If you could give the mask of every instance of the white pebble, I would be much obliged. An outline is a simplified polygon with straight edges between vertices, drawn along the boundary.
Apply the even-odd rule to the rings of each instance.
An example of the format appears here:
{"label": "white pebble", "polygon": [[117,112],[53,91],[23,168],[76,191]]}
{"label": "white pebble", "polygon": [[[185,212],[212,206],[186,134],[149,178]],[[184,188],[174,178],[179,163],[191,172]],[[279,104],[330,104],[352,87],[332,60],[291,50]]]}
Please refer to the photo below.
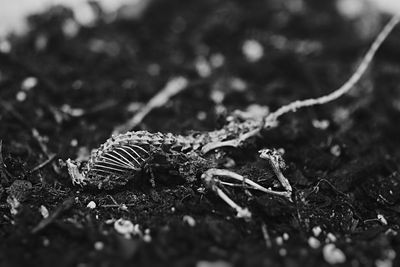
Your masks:
{"label": "white pebble", "polygon": [[288,233],[284,233],[283,236],[283,238],[286,242],[289,238],[289,237]]}
{"label": "white pebble", "polygon": [[224,64],[225,60],[225,58],[222,54],[216,53],[217,54],[212,54],[210,57],[210,63],[212,66],[212,67],[216,68],[220,67]]}
{"label": "white pebble", "polygon": [[275,242],[276,240],[277,245],[281,246],[283,243],[283,238],[281,236],[277,236],[279,237],[276,237]]}
{"label": "white pebble", "polygon": [[41,205],[40,208],[40,212],[43,218],[47,218],[49,216],[49,212],[47,208],[43,205]]}
{"label": "white pebble", "polygon": [[321,246],[321,242],[316,238],[312,236],[310,238],[309,236],[308,242],[309,246],[314,249],[316,249],[320,247]]}
{"label": "white pebble", "polygon": [[316,237],[317,237],[321,234],[322,230],[320,226],[316,226],[312,228],[313,235]]}
{"label": "white pebble", "polygon": [[131,221],[120,218],[114,223],[114,228],[119,234],[123,235],[127,238],[129,238],[131,234],[133,234],[135,230],[135,227]]}
{"label": "white pebble", "polygon": [[243,43],[242,50],[242,51],[246,58],[249,62],[256,62],[258,61],[263,57],[264,53],[264,49],[263,47],[258,41],[254,40],[247,40]]}
{"label": "white pebble", "polygon": [[27,96],[26,92],[22,91],[19,91],[16,95],[16,97],[17,101],[22,102],[26,100]]}
{"label": "white pebble", "polygon": [[326,245],[325,245],[322,251],[325,261],[329,263],[330,264],[336,264],[343,263],[346,261],[346,257],[344,253],[338,248],[333,244],[328,244]]}
{"label": "white pebble", "polygon": [[336,242],[337,240],[336,236],[334,234],[330,233],[328,233],[327,236],[327,242]]}
{"label": "white pebble", "polygon": [[388,223],[386,219],[382,214],[378,214],[377,217],[380,222],[384,225],[387,225]]}
{"label": "white pebble", "polygon": [[314,127],[315,128],[323,130],[327,129],[329,127],[330,123],[328,120],[312,120],[312,124]]}
{"label": "white pebble", "polygon": [[90,201],[87,205],[87,208],[91,209],[95,209],[97,205],[96,204],[94,201]]}
{"label": "white pebble", "polygon": [[104,246],[104,243],[100,241],[98,241],[94,243],[94,248],[99,251],[99,250],[103,250]]}
{"label": "white pebble", "polygon": [[330,148],[330,153],[335,156],[338,157],[341,155],[341,149],[339,145],[335,145]]}
{"label": "white pebble", "polygon": [[193,227],[196,225],[196,222],[194,218],[188,215],[184,215],[186,216],[183,216],[183,222],[184,222],[190,226]]}
{"label": "white pebble", "polygon": [[200,57],[196,59],[195,63],[195,67],[199,76],[204,78],[210,76],[212,71],[210,66],[206,59],[204,57]]}

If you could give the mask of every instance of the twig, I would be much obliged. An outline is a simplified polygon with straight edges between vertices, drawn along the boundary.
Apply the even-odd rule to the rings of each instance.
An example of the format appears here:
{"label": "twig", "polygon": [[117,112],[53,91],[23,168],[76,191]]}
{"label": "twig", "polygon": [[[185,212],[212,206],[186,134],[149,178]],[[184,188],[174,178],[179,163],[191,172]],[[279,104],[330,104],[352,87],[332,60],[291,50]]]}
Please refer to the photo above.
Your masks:
{"label": "twig", "polygon": [[38,225],[31,230],[31,233],[34,234],[39,233],[37,232],[41,231],[49,225],[59,216],[65,211],[71,208],[75,202],[74,197],[69,197],[71,198],[67,198],[61,205],[59,205],[53,213],[48,216],[50,217],[45,218],[41,221],[40,221]]}
{"label": "twig", "polygon": [[266,246],[268,249],[272,247],[272,243],[269,235],[267,227],[265,223],[262,223],[261,228],[265,242]]}
{"label": "twig", "polygon": [[6,169],[5,166],[2,154],[2,140],[0,140],[0,178],[6,182],[7,183],[9,183],[9,180],[7,176],[11,176],[10,175]]}
{"label": "twig", "polygon": [[400,15],[396,15],[388,22],[376,38],[367,52],[356,70],[353,74],[341,87],[329,94],[321,97],[295,101],[281,107],[277,110],[266,117],[264,124],[264,128],[268,128],[271,127],[271,122],[275,125],[278,118],[283,115],[290,112],[294,112],[301,108],[325,104],[339,98],[350,91],[354,86],[360,79],[370,64],[375,54],[383,42],[387,37],[393,29],[400,21]]}
{"label": "twig", "polygon": [[141,123],[144,118],[154,109],[160,107],[164,105],[175,95],[184,90],[188,87],[188,82],[186,78],[181,77],[177,77],[168,81],[166,85],[163,89],[150,99],[150,101],[142,108],[129,120],[125,123],[119,126],[114,129],[114,134],[122,133],[130,130],[134,128]]}
{"label": "twig", "polygon": [[56,155],[57,154],[52,154],[49,158],[35,167],[31,170],[28,172],[31,173],[35,172],[41,169],[50,163],[55,159]]}

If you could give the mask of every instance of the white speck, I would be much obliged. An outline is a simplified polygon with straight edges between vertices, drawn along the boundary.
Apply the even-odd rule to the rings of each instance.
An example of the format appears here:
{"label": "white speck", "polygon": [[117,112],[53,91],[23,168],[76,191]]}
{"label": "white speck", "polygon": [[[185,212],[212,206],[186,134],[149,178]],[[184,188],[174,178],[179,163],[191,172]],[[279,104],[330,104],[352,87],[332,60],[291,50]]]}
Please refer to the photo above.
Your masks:
{"label": "white speck", "polygon": [[149,75],[154,76],[158,76],[160,73],[160,69],[161,71],[160,65],[159,65],[155,63],[152,63],[154,64],[150,64],[147,68],[147,71]]}
{"label": "white speck", "polygon": [[40,34],[36,37],[35,42],[35,47],[37,51],[42,51],[46,49],[48,42],[48,38],[47,36],[43,34]]}
{"label": "white speck", "polygon": [[99,251],[104,249],[104,243],[100,241],[98,241],[94,243],[94,248]]}
{"label": "white speck", "polygon": [[91,209],[95,209],[97,205],[96,204],[94,201],[90,201],[87,205],[87,208]]}
{"label": "white speck", "polygon": [[320,226],[316,226],[312,228],[313,235],[316,237],[317,237],[321,234],[322,230]]}
{"label": "white speck", "polygon": [[134,233],[135,231],[135,227],[131,221],[120,218],[114,223],[114,228],[119,234],[124,235],[125,238],[130,238],[130,235]]}
{"label": "white speck", "polygon": [[47,208],[43,205],[41,205],[40,208],[40,212],[43,218],[47,218],[49,216],[49,212]]}
{"label": "white speck", "polygon": [[343,16],[349,19],[355,19],[361,16],[364,12],[366,7],[364,1],[356,0],[340,0],[336,1],[336,7],[339,13]]}
{"label": "white speck", "polygon": [[7,40],[3,40],[1,41],[0,42],[0,52],[4,53],[8,53],[11,52],[11,45],[9,41]]}
{"label": "white speck", "polygon": [[284,248],[280,248],[279,251],[279,255],[283,257],[287,255],[287,250]]}
{"label": "white speck", "polygon": [[225,58],[222,54],[218,53],[214,54],[213,53],[210,57],[210,63],[212,67],[216,68],[220,67],[224,64],[225,60]]}
{"label": "white speck", "polygon": [[387,259],[377,259],[375,262],[375,266],[378,267],[393,267],[393,260]]}
{"label": "white speck", "polygon": [[78,140],[77,139],[73,139],[70,141],[70,144],[72,147],[76,147],[78,144]]}
{"label": "white speck", "polygon": [[378,214],[377,217],[380,222],[384,225],[387,225],[388,223],[386,219],[382,214]]}
{"label": "white speck", "polygon": [[73,108],[69,105],[68,104],[64,104],[61,108],[62,112],[68,114],[73,117],[78,117],[82,116],[85,112],[83,109],[77,108]]}
{"label": "white speck", "polygon": [[223,101],[225,97],[225,93],[219,90],[212,90],[210,94],[210,97],[213,102],[217,104],[221,104]]}
{"label": "white speck", "polygon": [[323,253],[324,260],[330,264],[334,264],[343,263],[346,261],[346,257],[344,253],[338,248],[333,244],[328,244],[324,246],[322,253]]}
{"label": "white speck", "polygon": [[246,58],[249,62],[256,62],[258,61],[263,57],[264,53],[264,49],[263,47],[258,41],[254,40],[247,40],[243,43],[242,50],[242,51]]}
{"label": "white speck", "polygon": [[327,239],[327,242],[336,242],[337,240],[336,236],[334,234],[330,233],[329,233],[327,235],[326,241]]}
{"label": "white speck", "polygon": [[197,119],[203,121],[201,120],[205,120],[207,117],[207,113],[203,111],[201,111],[197,113]]}
{"label": "white speck", "polygon": [[175,212],[176,211],[175,207],[171,207],[171,212]]}
{"label": "white speck", "polygon": [[316,249],[320,247],[321,246],[321,242],[316,238],[312,236],[310,238],[309,236],[308,242],[309,246],[314,249]]}
{"label": "white speck", "polygon": [[26,92],[22,91],[19,91],[16,95],[16,97],[17,101],[22,102],[26,100],[27,96]]}
{"label": "white speck", "polygon": [[230,82],[232,89],[237,92],[244,92],[247,88],[247,83],[243,80],[237,77],[235,77],[231,79]]}
{"label": "white speck", "polygon": [[76,21],[72,19],[69,19],[65,21],[62,26],[62,30],[65,36],[70,38],[75,37],[78,33],[80,28],[78,23],[76,23]]}
{"label": "white speck", "polygon": [[219,260],[217,261],[199,261],[196,263],[196,267],[231,267],[234,266],[230,263],[225,261]]}
{"label": "white speck", "polygon": [[203,57],[198,57],[195,62],[195,67],[199,76],[205,78],[205,77],[209,77],[211,74],[211,68],[209,64],[205,58]]}
{"label": "white speck", "polygon": [[196,222],[194,218],[188,215],[184,215],[186,216],[183,216],[183,222],[184,222],[190,226],[193,227],[196,225]]}
{"label": "white speck", "polygon": [[341,155],[341,149],[339,145],[335,145],[330,148],[330,153],[335,156],[338,157]]}
{"label": "white speck", "polygon": [[238,210],[237,211],[236,217],[239,218],[244,218],[246,219],[251,218],[252,215],[250,211],[246,208],[242,208]]}
{"label": "white speck", "polygon": [[283,245],[283,238],[281,236],[278,236],[278,238],[277,236],[275,240],[277,244],[278,245],[280,246]]}
{"label": "white speck", "polygon": [[151,234],[150,229],[146,229],[144,232],[143,241],[147,243],[148,243],[152,241],[152,238],[150,234],[150,232]]}
{"label": "white speck", "polygon": [[48,246],[50,245],[50,240],[48,238],[44,238],[43,241],[43,246],[47,247]]}
{"label": "white speck", "polygon": [[289,238],[289,234],[288,233],[284,233],[283,236],[283,238],[286,242]]}
{"label": "white speck", "polygon": [[312,123],[315,128],[323,130],[327,129],[329,127],[330,123],[328,120],[312,120]]}

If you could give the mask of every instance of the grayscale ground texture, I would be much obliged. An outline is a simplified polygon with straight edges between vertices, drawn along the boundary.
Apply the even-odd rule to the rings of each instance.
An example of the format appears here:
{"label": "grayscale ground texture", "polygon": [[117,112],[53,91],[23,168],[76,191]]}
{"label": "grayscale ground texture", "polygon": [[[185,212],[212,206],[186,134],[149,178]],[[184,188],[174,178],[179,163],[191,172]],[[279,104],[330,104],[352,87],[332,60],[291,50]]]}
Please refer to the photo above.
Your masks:
{"label": "grayscale ground texture", "polygon": [[[400,266],[400,229],[400,29],[395,29],[382,46],[367,72],[351,93],[329,104],[300,110],[281,117],[279,126],[249,140],[240,148],[220,149],[220,167],[234,171],[268,188],[280,190],[273,170],[257,153],[262,148],[282,149],[287,168],[283,171],[293,187],[293,201],[240,187],[224,187],[225,192],[242,207],[246,207],[253,213],[250,220],[237,218],[234,211],[198,179],[190,183],[167,167],[154,169],[155,186],[151,186],[149,172],[142,172],[126,185],[106,191],[72,185],[64,160],[82,158],[109,138],[114,129],[127,121],[174,77],[186,77],[189,88],[174,96],[165,105],[150,112],[134,130],[165,133],[186,134],[192,131],[210,131],[222,128],[229,114],[237,110],[245,111],[251,105],[267,106],[272,111],[291,101],[324,95],[341,86],[349,77],[388,17],[373,13],[349,19],[338,13],[333,1],[308,0],[296,1],[155,0],[137,17],[106,17],[97,7],[97,18],[93,25],[77,26],[69,9],[58,7],[30,17],[28,32],[0,44],[0,137],[2,141],[0,163],[0,266],[196,266],[200,267],[265,266]],[[124,236],[115,222],[120,219],[137,226]]]}

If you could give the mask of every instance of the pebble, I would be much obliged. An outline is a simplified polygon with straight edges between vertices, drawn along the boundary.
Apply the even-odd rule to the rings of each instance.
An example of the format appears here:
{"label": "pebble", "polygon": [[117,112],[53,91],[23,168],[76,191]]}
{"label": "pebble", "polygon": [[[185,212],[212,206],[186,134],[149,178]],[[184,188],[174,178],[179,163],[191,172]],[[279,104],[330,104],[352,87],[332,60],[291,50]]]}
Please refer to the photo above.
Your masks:
{"label": "pebble", "polygon": [[335,244],[329,243],[331,244],[326,244],[323,248],[322,252],[323,254],[324,260],[330,264],[334,264],[343,263],[346,261],[346,257],[342,250],[341,250],[334,245]]}

